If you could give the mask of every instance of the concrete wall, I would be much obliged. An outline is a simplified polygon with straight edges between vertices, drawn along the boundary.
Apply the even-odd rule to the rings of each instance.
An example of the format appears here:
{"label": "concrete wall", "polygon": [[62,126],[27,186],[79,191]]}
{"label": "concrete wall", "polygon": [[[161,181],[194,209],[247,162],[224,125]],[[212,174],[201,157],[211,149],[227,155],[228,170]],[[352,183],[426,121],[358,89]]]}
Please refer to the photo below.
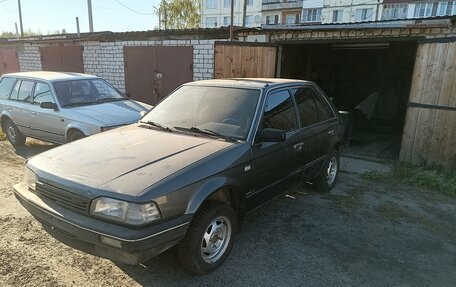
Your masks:
{"label": "concrete wall", "polygon": [[[83,55],[84,69],[85,73],[96,75],[102,77],[108,81],[121,91],[125,91],[125,81],[124,60],[123,47],[128,46],[193,46],[193,64],[194,62],[193,77],[194,80],[212,79],[214,76],[214,44],[215,40],[151,40],[149,41],[121,41],[105,42],[93,41],[81,42],[73,44],[64,44],[67,45],[79,45],[83,46]],[[26,43],[19,46],[18,51],[19,64],[21,71],[37,71],[42,70],[41,57],[39,50],[39,46],[46,46],[57,45],[48,43],[30,44]]]}

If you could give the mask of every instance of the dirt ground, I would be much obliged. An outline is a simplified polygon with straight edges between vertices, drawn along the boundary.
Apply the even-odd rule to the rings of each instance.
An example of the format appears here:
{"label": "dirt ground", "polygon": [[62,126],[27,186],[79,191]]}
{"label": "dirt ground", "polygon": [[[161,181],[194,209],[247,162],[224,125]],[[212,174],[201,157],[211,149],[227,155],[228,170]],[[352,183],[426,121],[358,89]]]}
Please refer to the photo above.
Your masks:
{"label": "dirt ground", "polygon": [[403,185],[379,183],[363,180],[358,173],[341,172],[336,188],[329,194],[317,193],[309,186],[294,190],[267,205],[247,218],[242,231],[238,236],[231,255],[222,267],[210,275],[197,277],[189,275],[179,266],[176,256],[176,249],[172,249],[140,266],[126,266],[85,254],[65,246],[46,234],[37,222],[15,201],[11,186],[21,180],[25,159],[54,146],[28,140],[26,147],[14,150],[8,142],[2,141],[0,147],[0,286],[454,286],[456,279],[456,200],[441,195]]}

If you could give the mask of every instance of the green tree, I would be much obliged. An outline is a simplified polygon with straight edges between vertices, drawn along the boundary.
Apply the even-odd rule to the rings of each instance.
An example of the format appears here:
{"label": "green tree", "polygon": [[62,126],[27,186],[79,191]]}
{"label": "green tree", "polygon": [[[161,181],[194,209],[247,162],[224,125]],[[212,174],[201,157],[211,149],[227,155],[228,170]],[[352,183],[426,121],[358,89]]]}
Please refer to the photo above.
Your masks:
{"label": "green tree", "polygon": [[160,7],[159,15],[162,22],[162,28],[171,29],[183,29],[198,28],[200,24],[200,0],[172,0],[168,1],[164,0],[161,3]]}

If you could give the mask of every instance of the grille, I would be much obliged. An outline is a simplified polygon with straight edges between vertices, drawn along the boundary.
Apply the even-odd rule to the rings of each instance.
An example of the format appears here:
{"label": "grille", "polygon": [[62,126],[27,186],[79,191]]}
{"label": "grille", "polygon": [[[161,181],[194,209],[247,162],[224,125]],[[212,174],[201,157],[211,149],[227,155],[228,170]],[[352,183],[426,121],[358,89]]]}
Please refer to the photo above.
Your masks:
{"label": "grille", "polygon": [[36,193],[52,200],[59,204],[75,209],[87,212],[90,200],[84,197],[65,190],[51,185],[46,183],[40,182],[36,182]]}

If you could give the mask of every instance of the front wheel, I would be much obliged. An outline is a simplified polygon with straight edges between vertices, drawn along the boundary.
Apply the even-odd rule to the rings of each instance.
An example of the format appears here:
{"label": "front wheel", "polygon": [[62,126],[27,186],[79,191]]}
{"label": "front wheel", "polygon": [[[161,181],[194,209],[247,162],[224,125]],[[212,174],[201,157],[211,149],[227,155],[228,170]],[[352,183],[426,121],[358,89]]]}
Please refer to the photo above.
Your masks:
{"label": "front wheel", "polygon": [[179,260],[183,267],[191,273],[200,275],[212,272],[222,264],[228,256],[233,245],[235,233],[237,229],[237,221],[236,216],[233,210],[229,205],[216,201],[206,201],[194,217],[184,238],[178,245],[178,254]]}
{"label": "front wheel", "polygon": [[77,131],[73,131],[69,134],[68,138],[68,142],[72,142],[83,138],[86,136],[81,132],[76,130]]}
{"label": "front wheel", "polygon": [[15,147],[24,145],[26,138],[18,129],[14,123],[9,119],[6,119],[3,125],[3,129],[9,142]]}
{"label": "front wheel", "polygon": [[314,181],[317,189],[324,192],[328,192],[335,186],[339,170],[340,162],[339,157],[339,153],[334,150],[330,152],[325,164],[317,177]]}

